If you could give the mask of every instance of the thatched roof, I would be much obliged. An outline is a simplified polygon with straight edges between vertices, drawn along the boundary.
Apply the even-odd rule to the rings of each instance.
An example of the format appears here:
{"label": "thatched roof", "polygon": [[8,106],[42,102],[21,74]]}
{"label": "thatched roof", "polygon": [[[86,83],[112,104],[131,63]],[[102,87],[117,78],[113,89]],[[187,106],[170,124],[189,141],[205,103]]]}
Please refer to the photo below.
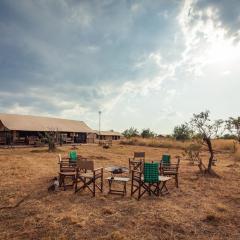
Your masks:
{"label": "thatched roof", "polygon": [[33,131],[49,131],[70,132],[93,132],[93,130],[89,127],[82,121],[71,120],[56,118],[45,117],[35,116],[26,115],[8,114],[1,114],[0,112],[0,120],[5,127],[9,130]]}

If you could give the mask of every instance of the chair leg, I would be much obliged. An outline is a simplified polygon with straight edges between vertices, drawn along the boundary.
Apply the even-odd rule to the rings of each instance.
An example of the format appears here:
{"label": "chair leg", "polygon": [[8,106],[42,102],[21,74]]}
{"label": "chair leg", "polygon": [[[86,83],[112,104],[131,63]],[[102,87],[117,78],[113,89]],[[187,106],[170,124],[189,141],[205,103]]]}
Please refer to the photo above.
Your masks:
{"label": "chair leg", "polygon": [[131,197],[133,194],[133,179],[131,179]]}
{"label": "chair leg", "polygon": [[133,188],[134,178],[134,174],[132,170],[131,175],[131,197],[133,194]]}
{"label": "chair leg", "polygon": [[160,182],[158,182],[157,185],[157,196],[161,195],[160,194]]}
{"label": "chair leg", "polygon": [[103,168],[101,171],[101,192],[103,192]]}
{"label": "chair leg", "polygon": [[96,179],[94,179],[93,182],[93,197],[95,197],[96,187],[96,182],[95,184]]}
{"label": "chair leg", "polygon": [[151,196],[151,194],[150,190],[151,186],[149,182],[148,184],[147,187],[148,185],[147,189],[148,195]]}
{"label": "chair leg", "polygon": [[178,174],[176,174],[175,177],[175,182],[177,189],[179,187],[178,182]]}
{"label": "chair leg", "polygon": [[138,201],[140,199],[141,195],[141,183],[139,183],[138,196]]}
{"label": "chair leg", "polygon": [[63,175],[59,174],[59,187],[63,186],[62,185],[62,176]]}
{"label": "chair leg", "polygon": [[126,195],[126,182],[124,182],[124,195]]}
{"label": "chair leg", "polygon": [[64,191],[66,190],[65,179],[65,175],[63,175],[62,178],[62,180]]}
{"label": "chair leg", "polygon": [[77,191],[77,185],[78,181],[76,177],[75,179],[75,194]]}

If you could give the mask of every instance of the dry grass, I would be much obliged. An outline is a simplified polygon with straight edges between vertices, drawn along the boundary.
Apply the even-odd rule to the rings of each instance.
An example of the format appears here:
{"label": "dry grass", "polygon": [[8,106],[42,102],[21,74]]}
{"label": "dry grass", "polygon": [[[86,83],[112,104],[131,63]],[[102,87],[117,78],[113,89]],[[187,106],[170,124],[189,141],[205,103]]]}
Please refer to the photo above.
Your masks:
{"label": "dry grass", "polygon": [[222,151],[227,151],[233,153],[234,151],[234,142],[236,141],[229,139],[230,140],[218,139],[217,140],[213,140],[213,147],[215,150]]}
{"label": "dry grass", "polygon": [[[159,148],[176,149],[184,150],[192,144],[194,143],[194,142],[190,140],[186,141],[176,141],[175,139],[167,138],[146,138],[136,137],[134,138],[121,140],[123,141],[119,142],[123,145],[144,146]],[[218,151],[229,152],[233,153],[234,151],[234,140],[217,139],[212,141],[214,150]],[[205,149],[206,151],[206,146]]]}
{"label": "dry grass", "polygon": [[234,160],[237,162],[240,162],[240,147],[238,147],[236,153],[235,151],[233,158],[234,156]]}
{"label": "dry grass", "polygon": [[[226,167],[234,161],[227,153],[217,155],[219,160],[215,169],[222,177],[221,179],[207,178],[197,174],[198,169],[189,165],[184,159],[181,163],[180,174],[180,188],[176,189],[172,181],[169,185],[170,194],[159,198],[144,196],[139,202],[129,196],[129,187],[127,197],[121,197],[107,194],[107,186],[105,182],[105,189],[103,194],[99,194],[94,198],[86,191],[75,194],[71,189],[50,194],[47,190],[50,179],[58,174],[57,153],[49,153],[44,151],[32,152],[33,149],[27,148],[23,149],[0,149],[0,208],[6,206],[15,206],[21,199],[25,199],[18,207],[0,210],[0,239],[112,239],[116,240],[133,239],[240,239],[240,225],[239,221],[240,215],[240,195],[239,191],[240,177],[239,167]],[[106,149],[93,145],[81,145],[78,150],[81,155],[95,159],[97,166],[121,165],[128,166],[128,157],[132,156],[134,151],[145,151],[148,160],[158,160],[167,149],[141,146],[115,145],[110,149]],[[181,154],[181,150],[172,148],[168,152],[173,156]],[[62,147],[63,154],[69,151],[71,147]]]}
{"label": "dry grass", "polygon": [[126,139],[121,141],[120,143],[123,145],[128,145],[141,146],[145,146],[159,148],[163,148],[172,149],[170,148],[179,149],[184,149],[189,146],[192,142],[190,141],[184,141],[186,142],[181,141],[177,141],[173,139],[167,138],[148,138],[134,137],[136,138]]}

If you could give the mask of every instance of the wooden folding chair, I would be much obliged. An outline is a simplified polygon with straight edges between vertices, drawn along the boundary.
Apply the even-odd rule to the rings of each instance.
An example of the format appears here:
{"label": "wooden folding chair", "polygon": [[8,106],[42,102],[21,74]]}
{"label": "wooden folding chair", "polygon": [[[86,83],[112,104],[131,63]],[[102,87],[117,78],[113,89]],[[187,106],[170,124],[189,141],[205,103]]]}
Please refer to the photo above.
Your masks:
{"label": "wooden folding chair", "polygon": [[[65,158],[61,157],[61,154],[58,155],[59,163],[59,167],[60,165],[59,172],[59,184],[60,188],[62,185],[65,191],[66,189],[66,187],[71,186],[72,188],[75,182],[75,166],[74,166],[69,162],[69,158]],[[65,180],[67,179],[65,178],[71,179],[71,184],[67,184]]]}
{"label": "wooden folding chair", "polygon": [[159,196],[160,192],[159,170],[159,164],[157,163],[144,163],[144,168],[143,172],[135,170],[132,170],[132,177],[131,192],[131,196],[133,196],[136,192],[137,194],[137,198],[138,200],[146,193],[150,194],[149,195],[153,194],[157,196]]}
{"label": "wooden folding chair", "polygon": [[160,171],[161,175],[166,176],[173,176],[175,179],[175,184],[178,189],[179,185],[178,176],[179,172],[180,158],[181,157],[177,156],[177,159],[176,163],[171,162],[166,164],[162,160],[160,163]]}
{"label": "wooden folding chair", "polygon": [[[103,168],[99,168],[95,169],[94,166],[94,162],[93,160],[85,159],[82,158],[77,160],[76,176],[75,183],[75,193],[86,188],[95,196],[96,190],[97,187],[102,193],[103,189]],[[77,186],[80,184],[80,187]]]}
{"label": "wooden folding chair", "polygon": [[134,156],[133,158],[129,158],[129,169],[130,171],[135,170],[137,170],[142,171],[143,169],[144,164],[145,160],[145,152],[134,152]]}

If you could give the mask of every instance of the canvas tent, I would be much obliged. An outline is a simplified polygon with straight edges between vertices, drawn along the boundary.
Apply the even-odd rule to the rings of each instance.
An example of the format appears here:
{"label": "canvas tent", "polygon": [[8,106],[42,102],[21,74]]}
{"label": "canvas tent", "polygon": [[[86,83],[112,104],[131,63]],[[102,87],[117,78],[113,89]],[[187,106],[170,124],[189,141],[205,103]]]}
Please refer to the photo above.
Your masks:
{"label": "canvas tent", "polygon": [[33,144],[35,140],[39,138],[48,132],[57,132],[60,139],[62,139],[63,143],[86,143],[88,133],[94,132],[85,122],[81,121],[72,120],[56,118],[35,116],[26,115],[8,114],[0,114],[0,144],[9,144],[10,141],[13,144],[23,143],[26,144]]}

